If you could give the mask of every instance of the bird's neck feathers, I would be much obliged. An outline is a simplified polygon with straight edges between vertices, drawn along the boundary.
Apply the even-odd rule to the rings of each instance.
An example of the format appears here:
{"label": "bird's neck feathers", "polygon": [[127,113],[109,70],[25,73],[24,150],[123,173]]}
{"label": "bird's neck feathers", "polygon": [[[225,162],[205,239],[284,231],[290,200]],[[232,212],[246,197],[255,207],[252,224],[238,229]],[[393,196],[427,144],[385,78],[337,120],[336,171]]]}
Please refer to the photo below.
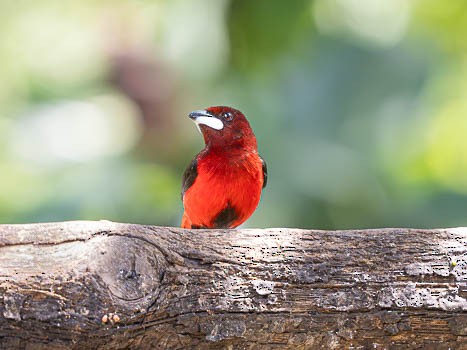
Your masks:
{"label": "bird's neck feathers", "polygon": [[206,153],[212,153],[221,155],[224,154],[230,156],[240,155],[246,153],[257,153],[257,144],[256,137],[252,134],[245,137],[245,134],[241,137],[236,138],[234,137],[227,140],[223,138],[211,138],[205,140],[206,145],[204,151]]}

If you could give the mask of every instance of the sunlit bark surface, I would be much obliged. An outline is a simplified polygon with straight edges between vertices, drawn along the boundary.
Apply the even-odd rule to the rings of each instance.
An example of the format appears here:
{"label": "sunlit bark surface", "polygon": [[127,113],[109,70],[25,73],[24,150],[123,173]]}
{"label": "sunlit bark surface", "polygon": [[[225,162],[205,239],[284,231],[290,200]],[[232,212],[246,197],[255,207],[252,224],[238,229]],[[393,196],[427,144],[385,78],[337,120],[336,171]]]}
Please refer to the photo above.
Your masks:
{"label": "sunlit bark surface", "polygon": [[0,349],[7,349],[346,349],[410,349],[467,349],[467,228],[429,230],[407,229],[382,229],[355,231],[319,231],[294,229],[204,230],[191,231],[174,228],[124,224],[102,221],[0,226]]}

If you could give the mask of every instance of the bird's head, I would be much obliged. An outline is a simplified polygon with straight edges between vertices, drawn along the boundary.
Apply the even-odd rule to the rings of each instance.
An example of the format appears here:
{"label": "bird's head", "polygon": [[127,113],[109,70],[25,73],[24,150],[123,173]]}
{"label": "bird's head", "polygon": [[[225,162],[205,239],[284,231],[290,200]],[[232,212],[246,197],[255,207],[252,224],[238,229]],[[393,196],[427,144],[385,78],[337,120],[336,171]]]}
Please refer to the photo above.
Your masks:
{"label": "bird's head", "polygon": [[233,108],[224,106],[216,106],[201,110],[197,110],[190,113],[189,116],[195,123],[200,131],[203,135],[206,145],[212,147],[252,147],[256,149],[256,138],[246,118],[242,112]]}

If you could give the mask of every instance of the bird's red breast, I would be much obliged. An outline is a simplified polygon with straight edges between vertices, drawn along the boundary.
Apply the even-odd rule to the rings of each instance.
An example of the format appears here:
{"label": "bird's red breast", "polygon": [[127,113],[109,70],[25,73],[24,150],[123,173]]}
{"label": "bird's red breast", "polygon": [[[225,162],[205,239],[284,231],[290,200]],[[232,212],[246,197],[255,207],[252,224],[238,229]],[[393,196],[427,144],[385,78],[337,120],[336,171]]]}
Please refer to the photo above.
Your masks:
{"label": "bird's red breast", "polygon": [[182,228],[235,228],[250,217],[259,203],[262,189],[266,184],[267,174],[266,165],[263,159],[258,155],[255,135],[244,115],[239,111],[229,107],[220,106],[190,113],[190,116],[197,124],[205,139],[206,147],[195,157],[186,170],[183,177],[182,194],[184,209],[184,214],[182,220]]}

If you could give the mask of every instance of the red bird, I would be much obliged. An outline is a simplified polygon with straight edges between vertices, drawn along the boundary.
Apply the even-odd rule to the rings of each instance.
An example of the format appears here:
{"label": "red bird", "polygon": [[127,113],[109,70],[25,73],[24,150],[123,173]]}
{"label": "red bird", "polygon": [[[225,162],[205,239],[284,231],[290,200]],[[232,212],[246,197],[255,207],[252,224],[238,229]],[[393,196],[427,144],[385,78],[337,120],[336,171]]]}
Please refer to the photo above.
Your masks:
{"label": "red bird", "polygon": [[183,174],[182,195],[184,210],[181,227],[186,228],[236,228],[250,217],[259,203],[262,190],[266,185],[267,179],[267,170],[265,161],[258,155],[256,138],[245,116],[238,110],[223,106],[218,106],[192,112],[188,115],[196,124],[199,130],[203,135],[206,146],[192,161]]}

